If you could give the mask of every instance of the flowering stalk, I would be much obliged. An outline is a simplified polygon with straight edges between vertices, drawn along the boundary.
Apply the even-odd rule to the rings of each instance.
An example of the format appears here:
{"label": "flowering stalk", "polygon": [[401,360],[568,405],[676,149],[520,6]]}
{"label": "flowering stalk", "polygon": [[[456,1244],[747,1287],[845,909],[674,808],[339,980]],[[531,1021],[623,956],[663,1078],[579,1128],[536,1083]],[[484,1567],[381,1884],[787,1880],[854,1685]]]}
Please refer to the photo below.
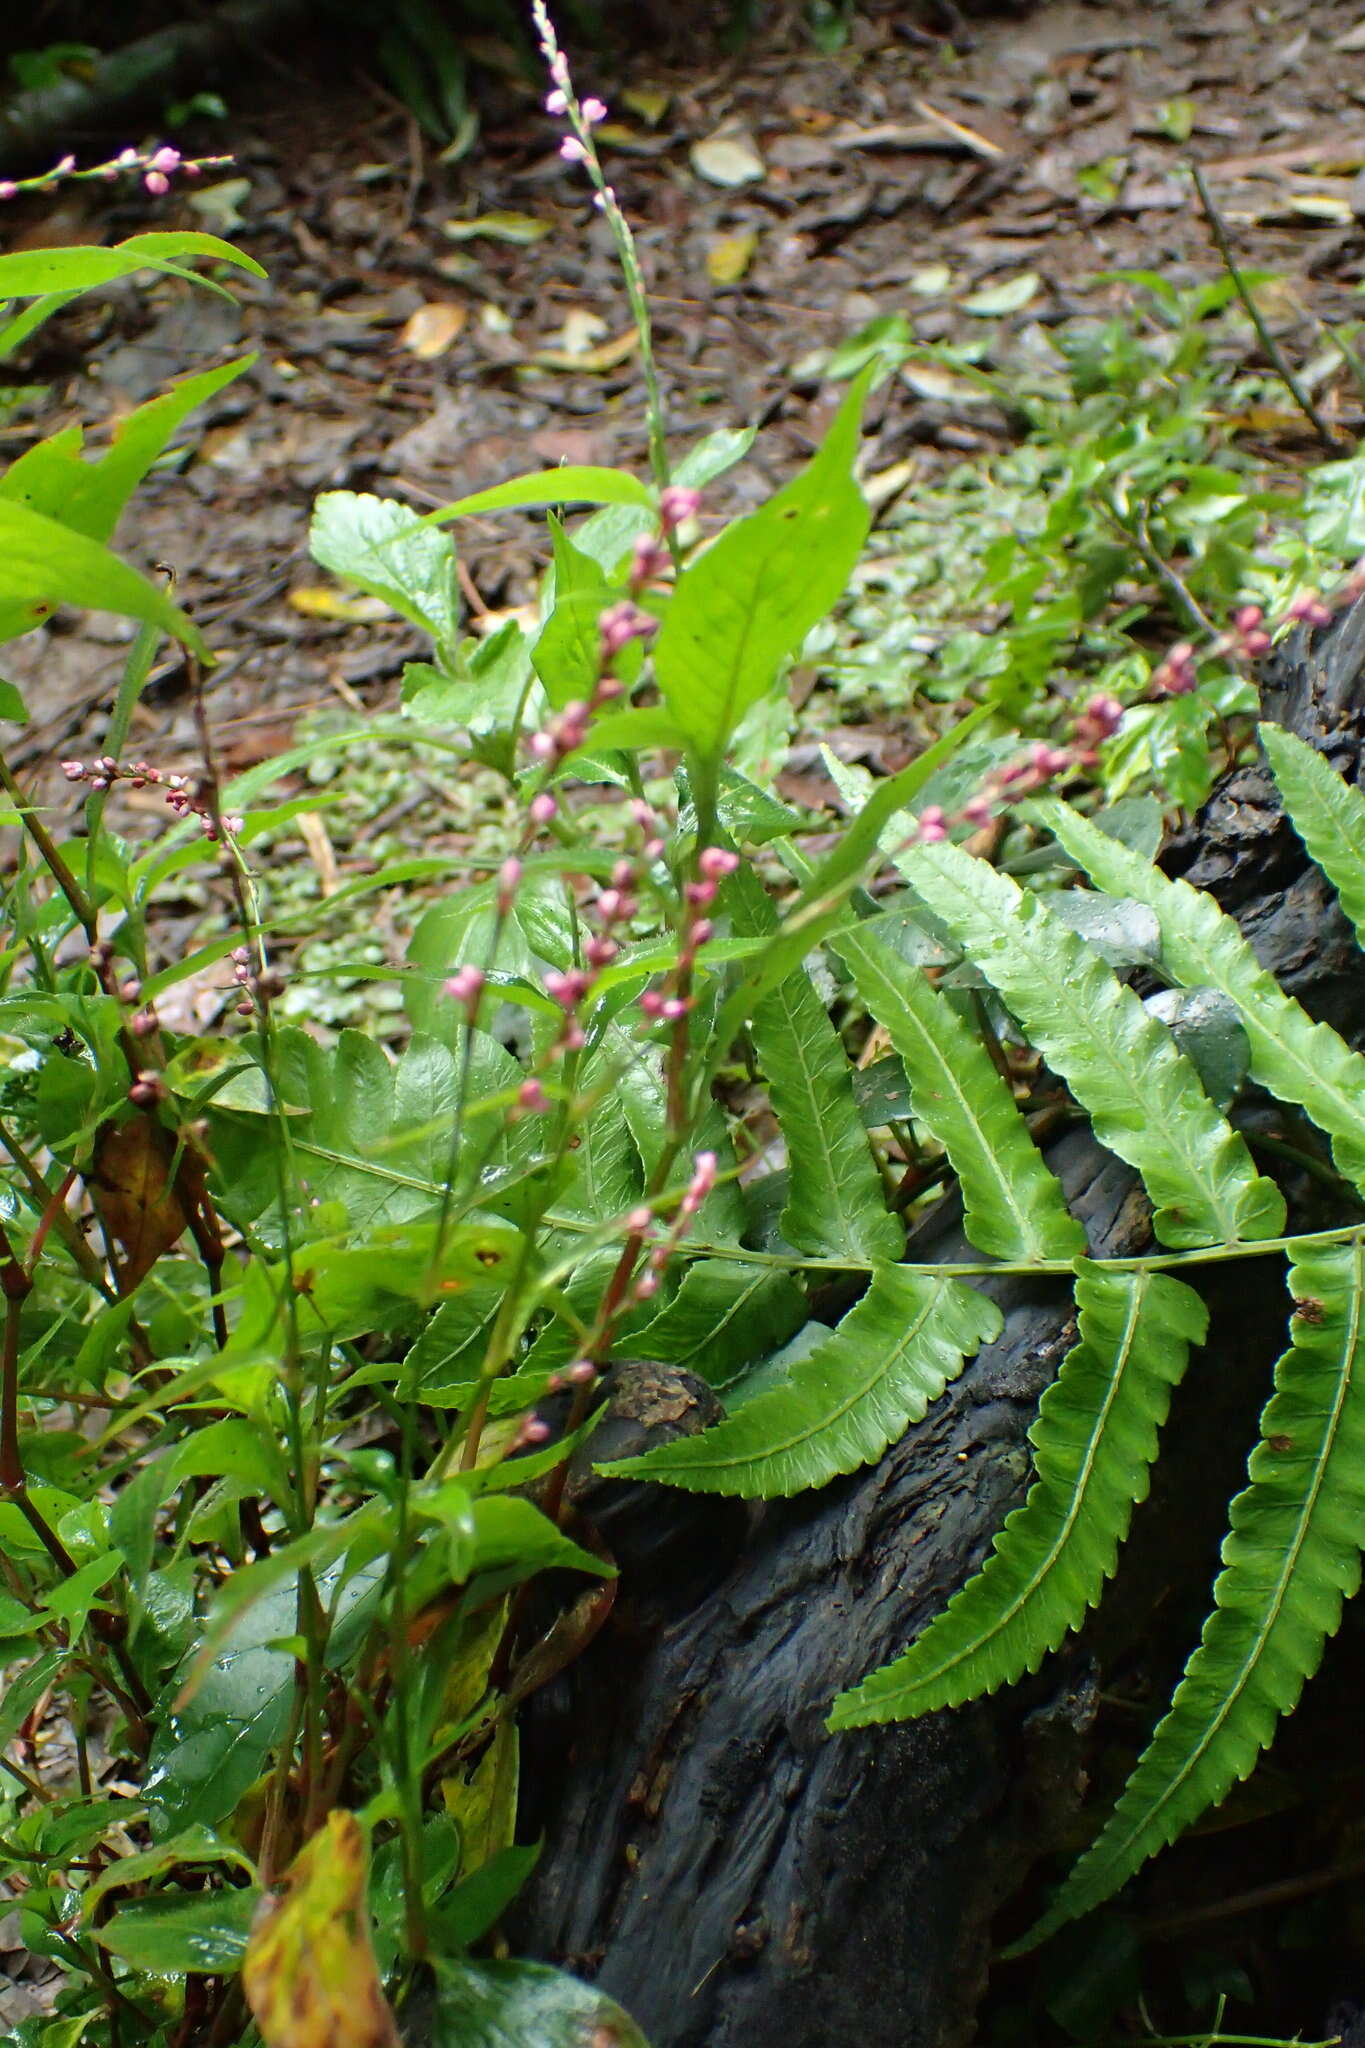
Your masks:
{"label": "flowering stalk", "polygon": [[593,130],[607,115],[606,105],[595,96],[579,100],[574,90],[567,60],[562,51],[544,0],[531,0],[531,11],[552,82],[545,104],[548,113],[567,119],[572,132],[564,135],[559,152],[566,162],[583,164],[595,188],[594,203],[603,214],[611,231],[639,339],[641,362],[646,387],[650,460],[660,490],[669,486],[671,472],[666,449],[664,414],[653,345],[650,309],[635,242],[614,190],[602,169]]}
{"label": "flowering stalk", "polygon": [[242,831],[244,820],[240,813],[222,813],[195,785],[191,777],[177,773],[167,774],[144,760],[131,764],[120,763],[111,755],[94,758],[88,763],[76,758],[63,760],[60,765],[67,782],[87,784],[96,794],[106,791],[117,781],[126,781],[132,789],[155,786],[165,788],[165,801],[180,820],[193,816],[198,819],[205,838],[211,842],[234,837]]}
{"label": "flowering stalk", "polygon": [[170,144],[143,151],[125,147],[115,158],[81,169],[74,155],[65,155],[46,172],[18,180],[0,180],[0,202],[30,193],[50,191],[60,184],[99,181],[111,183],[124,176],[139,175],[148,194],[164,196],[176,174],[194,178],[204,171],[232,164],[236,160],[230,155],[188,158]]}

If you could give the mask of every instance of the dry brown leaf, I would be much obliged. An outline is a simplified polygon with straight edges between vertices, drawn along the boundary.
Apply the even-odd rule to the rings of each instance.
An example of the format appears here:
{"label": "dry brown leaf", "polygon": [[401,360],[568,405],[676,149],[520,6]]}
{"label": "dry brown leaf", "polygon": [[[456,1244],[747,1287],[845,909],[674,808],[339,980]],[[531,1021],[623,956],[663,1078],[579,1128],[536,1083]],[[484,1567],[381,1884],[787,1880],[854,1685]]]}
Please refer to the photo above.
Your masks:
{"label": "dry brown leaf", "polygon": [[361,1826],[352,1813],[333,1812],[295,1859],[278,1890],[261,1901],[249,1935],[242,1970],[243,1989],[266,2048],[400,2048],[396,2021],[382,1988],[372,1945],[366,1899],[369,1849]]}
{"label": "dry brown leaf", "polygon": [[318,874],[321,894],[324,898],[331,897],[338,885],[338,867],[335,853],[322,816],[316,812],[298,813],[295,821]]}
{"label": "dry brown leaf", "polygon": [[537,367],[568,372],[586,371],[603,372],[616,367],[635,353],[639,345],[639,329],[634,325],[619,335],[593,348],[577,354],[552,349],[537,352],[528,359]]}
{"label": "dry brown leaf", "polygon": [[102,1221],[122,1253],[121,1287],[129,1292],[184,1232],[188,1221],[171,1178],[177,1141],[151,1112],[137,1112],[119,1124],[104,1123],[97,1134],[87,1184]]}

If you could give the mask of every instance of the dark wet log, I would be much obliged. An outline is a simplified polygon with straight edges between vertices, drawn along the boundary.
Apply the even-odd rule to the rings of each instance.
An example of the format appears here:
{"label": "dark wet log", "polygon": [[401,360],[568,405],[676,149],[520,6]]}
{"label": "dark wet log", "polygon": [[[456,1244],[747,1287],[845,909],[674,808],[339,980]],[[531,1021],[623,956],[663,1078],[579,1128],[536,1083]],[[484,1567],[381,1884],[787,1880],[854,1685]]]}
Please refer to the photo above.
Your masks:
{"label": "dark wet log", "polygon": [[155,108],[170,94],[203,88],[258,57],[260,45],[302,22],[315,0],[225,0],[212,13],[176,22],[97,59],[84,76],[65,76],[49,85],[11,95],[0,108],[0,163],[8,169],[26,170],[74,146],[73,138]]}
{"label": "dark wet log", "polygon": [[[1198,1632],[1225,1514],[1282,1339],[1284,1298],[1278,1259],[1210,1268],[1211,1341],[1183,1386],[1153,1490],[1095,1627],[1023,1687],[920,1723],[831,1737],[822,1726],[832,1696],[900,1649],[974,1568],[1028,1481],[1027,1432],[1039,1395],[1073,1337],[1066,1294],[1045,1281],[992,1283],[1007,1319],[1004,1334],[876,1468],[802,1499],[750,1511],[661,1489],[620,1488],[581,1504],[599,1514],[624,1567],[614,1616],[580,1662],[533,1703],[526,1725],[527,1832],[545,1831],[545,1854],[513,1931],[519,1949],[572,1967],[621,1999],[659,2048],[820,2048],[845,2039],[866,2048],[938,2048],[971,2040],[997,1916],[1058,1837],[1082,1794],[1095,1675],[1138,1657],[1156,1685],[1169,1684]],[[1365,966],[1332,899],[1279,813],[1267,774],[1253,767],[1229,778],[1169,860],[1237,914],[1263,959],[1307,1005],[1359,1040],[1365,1018]],[[1297,635],[1266,678],[1266,710],[1356,776],[1365,690],[1365,605],[1324,636]],[[1076,1129],[1049,1152],[1097,1253],[1132,1253],[1148,1246],[1146,1202],[1129,1174]],[[944,1218],[921,1232],[913,1257],[964,1256],[955,1222]],[[1294,1185],[1299,1221],[1343,1220]],[[628,1412],[610,1425],[624,1444],[651,1436]],[[686,1426],[679,1399],[664,1427]]]}

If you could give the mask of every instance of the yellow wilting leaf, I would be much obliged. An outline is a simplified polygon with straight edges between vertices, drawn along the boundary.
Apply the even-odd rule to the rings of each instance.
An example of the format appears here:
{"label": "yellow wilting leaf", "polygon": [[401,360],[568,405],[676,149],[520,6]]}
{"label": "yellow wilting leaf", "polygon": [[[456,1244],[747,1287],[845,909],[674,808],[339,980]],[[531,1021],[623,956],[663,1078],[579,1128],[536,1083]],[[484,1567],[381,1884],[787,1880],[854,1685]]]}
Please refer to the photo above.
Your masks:
{"label": "yellow wilting leaf", "polygon": [[759,242],[757,231],[748,231],[721,238],[711,244],[706,257],[706,269],[712,281],[718,284],[733,284],[743,278],[751,263]]}
{"label": "yellow wilting leaf", "polygon": [[174,1136],[150,1113],[136,1113],[120,1124],[104,1123],[97,1133],[87,1185],[102,1220],[122,1251],[121,1290],[128,1293],[185,1231],[187,1219],[171,1175],[177,1149]]}
{"label": "yellow wilting leaf", "polygon": [[392,616],[391,609],[382,599],[364,594],[348,594],[329,586],[310,586],[295,587],[287,594],[287,603],[305,616],[364,623],[382,620]]}
{"label": "yellow wilting leaf", "polygon": [[402,345],[417,357],[424,360],[434,359],[446,351],[465,329],[468,316],[467,307],[449,302],[428,302],[414,311],[403,327],[400,338]]}
{"label": "yellow wilting leaf", "polygon": [[571,354],[562,350],[548,349],[535,352],[528,360],[537,367],[568,372],[583,371],[604,372],[616,367],[630,357],[639,347],[639,329],[634,326],[595,347]]}
{"label": "yellow wilting leaf", "polygon": [[382,1989],[372,1945],[366,1901],[369,1844],[355,1815],[337,1810],[298,1854],[277,1891],[263,1900],[255,1915],[243,1962],[243,1989],[266,2048],[400,2048],[395,2018]]}

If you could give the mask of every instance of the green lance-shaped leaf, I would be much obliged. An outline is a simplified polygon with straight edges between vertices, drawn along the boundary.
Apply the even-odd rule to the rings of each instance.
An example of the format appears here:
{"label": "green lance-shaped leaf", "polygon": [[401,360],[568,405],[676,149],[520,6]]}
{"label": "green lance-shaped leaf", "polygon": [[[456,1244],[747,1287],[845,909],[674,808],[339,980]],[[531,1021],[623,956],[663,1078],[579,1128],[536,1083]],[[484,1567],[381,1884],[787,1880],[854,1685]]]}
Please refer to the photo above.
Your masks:
{"label": "green lance-shaped leaf", "polygon": [[681,575],[653,649],[654,669],[664,702],[700,756],[717,760],[746,711],[771,691],[780,667],[841,596],[866,536],[870,515],[854,476],[861,412],[869,380],[863,376],[854,386],[809,466],[755,513],[732,524]]}
{"label": "green lance-shaped leaf", "polygon": [[1174,881],[1062,803],[1051,800],[1034,805],[1034,814],[1104,891],[1142,900],[1157,914],[1162,933],[1162,971],[1180,985],[1218,987],[1237,1005],[1248,1037],[1251,1078],[1281,1099],[1298,1104],[1333,1141],[1333,1154],[1343,1174],[1365,1192],[1365,1062],[1326,1024],[1314,1022],[1261,965],[1235,922],[1219,910],[1212,898],[1181,881]]}
{"label": "green lance-shaped leaf", "polygon": [[793,1366],[788,1384],[757,1395],[712,1430],[600,1468],[608,1474],[647,1477],[694,1491],[763,1498],[783,1497],[823,1484],[874,1461],[929,1409],[971,1354],[998,1335],[1003,1319],[993,1302],[958,1280],[878,1266],[866,1294],[819,1347]]}
{"label": "green lance-shaped leaf", "polygon": [[829,942],[845,963],[869,1012],[884,1027],[905,1065],[914,1117],[944,1148],[961,1184],[967,1235],[980,1251],[1009,1260],[1068,1258],[1085,1249],[1084,1229],[1067,1211],[1061,1188],[1038,1154],[1008,1088],[977,1038],[919,968],[904,962],[875,931],[865,926],[841,933]]}
{"label": "green lance-shaped leaf", "polygon": [[[883,1188],[854,1092],[851,1063],[824,1004],[805,971],[797,971],[755,1005],[749,1022],[753,1043],[786,1144],[790,1171],[789,1196],[780,1222],[785,1239],[798,1251],[815,1256],[846,1257],[854,1264],[898,1256],[904,1245],[904,1228],[886,1208]],[[764,936],[777,928],[777,913],[753,871],[741,867],[724,895],[738,934]]]}
{"label": "green lance-shaped leaf", "polygon": [[908,1718],[988,1692],[1033,1670],[1098,1601],[1128,1529],[1134,1504],[1146,1496],[1148,1475],[1174,1386],[1183,1374],[1192,1344],[1203,1342],[1208,1313],[1197,1295],[1180,1281],[1146,1271],[1119,1271],[1082,1260],[1076,1269],[1080,1337],[1045,1396],[1031,1433],[1036,1477],[1027,1499],[1007,1520],[985,1565],[904,1655],[837,1700],[829,1724],[835,1728]]}
{"label": "green lance-shaped leaf", "polygon": [[1365,1306],[1365,1246],[1357,1239],[1345,1244],[1300,1248],[1291,1254],[1290,1283],[1295,1305],[1290,1347],[1277,1363],[1274,1394],[1263,1414],[1261,1440],[1251,1455],[1248,1487],[1233,1500],[1212,1612],[1174,1698],[1104,1830],[1022,1946],[1030,1946],[1112,1894],[1148,1859],[1249,1774],[1320,1661],[1325,1640],[1338,1626],[1343,1602],[1358,1590],[1365,1528],[1365,1362],[1362,1358],[1362,1311]]}
{"label": "green lance-shaped leaf", "polygon": [[916,847],[899,864],[919,896],[948,924],[974,962],[998,990],[1051,1065],[1062,1074],[1088,1112],[1099,1140],[1140,1172],[1155,1205],[1154,1228],[1161,1242],[1179,1248],[1276,1235],[1284,1224],[1283,1200],[1272,1182],[1257,1175],[1247,1147],[1205,1094],[1193,1066],[1177,1050],[1169,1033],[1091,948],[1036,896],[950,843]]}
{"label": "green lance-shaped leaf", "polygon": [[1357,788],[1347,783],[1312,746],[1281,728],[1264,722],[1258,732],[1287,812],[1307,851],[1331,882],[1360,939],[1365,943],[1365,798]]}

